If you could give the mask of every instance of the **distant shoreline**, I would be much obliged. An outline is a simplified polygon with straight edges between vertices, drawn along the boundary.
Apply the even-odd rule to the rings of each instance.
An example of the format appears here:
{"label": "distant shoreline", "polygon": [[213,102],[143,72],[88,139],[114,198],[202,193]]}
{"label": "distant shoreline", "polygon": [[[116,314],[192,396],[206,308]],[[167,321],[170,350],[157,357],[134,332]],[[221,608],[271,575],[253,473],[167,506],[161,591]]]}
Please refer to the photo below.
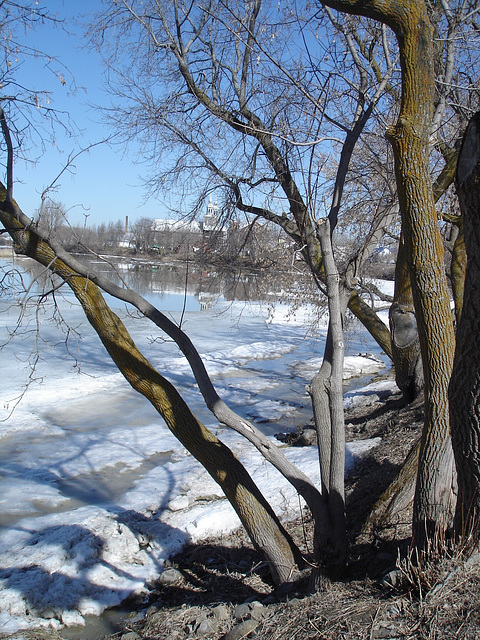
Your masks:
{"label": "distant shoreline", "polygon": [[[279,265],[259,263],[254,263],[243,260],[239,260],[235,263],[222,262],[217,260],[204,260],[179,258],[178,256],[161,256],[137,252],[136,254],[128,253],[103,253],[98,253],[98,257],[108,262],[108,260],[116,260],[128,263],[150,264],[154,265],[167,264],[189,264],[201,267],[238,270],[247,270],[253,272],[264,272],[269,270],[274,271],[285,270],[287,273],[291,269],[280,269]],[[13,257],[24,258],[29,257],[21,254],[16,255],[13,249],[13,245],[7,246],[0,246],[0,259],[13,258]],[[70,253],[73,257],[80,258],[84,256],[91,257],[90,253],[82,253],[71,251]]]}

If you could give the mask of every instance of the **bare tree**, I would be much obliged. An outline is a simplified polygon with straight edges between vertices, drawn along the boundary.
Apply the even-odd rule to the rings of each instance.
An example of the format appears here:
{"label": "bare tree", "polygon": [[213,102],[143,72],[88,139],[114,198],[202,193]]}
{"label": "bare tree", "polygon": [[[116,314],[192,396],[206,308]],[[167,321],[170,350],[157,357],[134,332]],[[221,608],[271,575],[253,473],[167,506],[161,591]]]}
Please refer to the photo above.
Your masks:
{"label": "bare tree", "polygon": [[[354,148],[361,142],[372,162],[362,181],[369,181],[378,151],[369,134],[387,129],[393,153],[385,151],[395,168],[396,186],[381,207],[370,206],[372,222],[357,252],[346,260],[340,295],[390,354],[390,335],[355,289],[362,263],[400,210],[407,270],[399,268],[398,302],[392,313],[398,351],[413,379],[413,393],[418,393],[422,380],[419,350],[422,354],[427,413],[418,480],[414,527],[420,547],[432,531],[444,528],[449,519],[453,466],[449,436],[446,390],[451,369],[454,339],[441,240],[438,230],[432,174],[444,177],[443,167],[451,170],[443,184],[444,191],[452,177],[449,146],[454,150],[459,130],[444,124],[452,121],[454,77],[465,61],[456,44],[470,28],[476,8],[468,3],[414,4],[398,1],[383,9],[377,2],[323,2],[319,4],[358,16],[344,18],[329,11],[314,17],[297,11],[297,24],[308,25],[315,19],[326,34],[334,28],[349,58],[341,58],[337,40],[324,39],[322,64],[311,64],[311,46],[304,46],[301,56],[289,46],[288,22],[267,3],[254,2],[247,6],[212,0],[205,5],[189,4],[136,3],[123,0],[97,21],[100,36],[111,30],[122,45],[105,53],[113,76],[117,74],[112,90],[119,99],[116,123],[123,128],[127,112],[134,115],[127,135],[136,135],[141,121],[151,159],[160,155],[160,138],[178,151],[168,169],[152,174],[151,189],[178,184],[187,173],[190,178],[183,188],[198,188],[200,179],[205,179],[201,194],[219,184],[232,208],[275,222],[295,241],[321,290],[325,276],[323,256],[316,232],[321,190],[331,185],[331,202],[326,209],[334,230],[345,192],[358,199],[362,183],[347,181]],[[319,437],[330,414],[323,381],[330,377],[331,363],[326,353],[323,368],[310,387]],[[322,469],[329,469],[329,445],[321,442]],[[340,149],[334,172],[330,169],[331,149]],[[440,479],[432,471],[440,466],[445,471]],[[399,16],[406,9],[412,16],[402,21]],[[441,162],[435,170],[432,151]],[[411,388],[406,373],[402,388]],[[420,53],[423,40],[431,44]],[[367,127],[375,113],[374,129]],[[412,334],[416,347],[409,350]],[[394,65],[399,55],[400,70]]]}
{"label": "bare tree", "polygon": [[416,545],[421,549],[427,549],[427,541],[446,529],[452,512],[453,458],[450,439],[447,390],[453,362],[454,337],[448,290],[443,264],[443,250],[437,222],[429,165],[430,137],[435,95],[433,66],[432,27],[425,4],[400,0],[386,5],[375,0],[366,3],[354,1],[325,2],[339,10],[366,15],[388,24],[397,35],[402,65],[402,102],[398,122],[387,132],[394,151],[396,173],[405,244],[420,337],[425,378],[425,424],[420,452],[415,499],[413,528]]}
{"label": "bare tree", "polygon": [[148,218],[142,217],[131,226],[131,231],[133,239],[132,245],[135,251],[140,252],[147,253],[152,250],[153,244],[154,233],[153,224],[153,220]]}
{"label": "bare tree", "polygon": [[[314,13],[297,5],[285,14],[260,1],[246,7],[214,0],[206,5],[175,3],[171,6],[122,1],[100,16],[96,24],[100,48],[110,69],[111,93],[118,98],[115,111],[107,114],[124,139],[141,139],[145,156],[153,166],[148,186],[152,193],[184,196],[191,204],[192,214],[201,210],[205,196],[215,189],[223,191],[223,214],[232,217],[239,211],[272,221],[285,231],[302,254],[316,281],[322,281],[323,265],[315,230],[316,220],[330,212],[333,232],[338,222],[350,233],[358,229],[353,254],[344,257],[342,268],[350,264],[349,286],[361,276],[362,265],[388,228],[399,220],[392,152],[382,134],[398,113],[401,91],[396,45],[388,27],[357,16],[337,14],[328,9]],[[435,68],[436,90],[431,122],[431,151],[438,149],[433,171],[443,175],[442,166],[457,141],[461,123],[452,128],[453,91],[473,92],[459,76],[459,42],[475,31],[469,19],[469,3],[445,3],[430,12],[436,29]],[[353,287],[347,304],[387,352],[398,361],[400,388],[422,390],[422,376],[410,381],[408,377],[420,372],[418,340],[414,351],[392,351],[389,332],[365,301],[361,287]],[[412,294],[400,304],[404,317],[414,314]],[[117,35],[109,41],[122,43],[121,47],[105,49],[104,30]],[[450,169],[449,181],[439,186],[438,199],[454,178]],[[289,36],[294,25],[301,39]],[[475,55],[469,55],[468,67],[474,67]]]}
{"label": "bare tree", "polygon": [[[329,23],[342,33],[353,62],[335,85],[331,71],[308,69],[291,56],[284,19],[276,20],[258,0],[245,7],[210,0],[206,5],[171,3],[131,3],[124,0],[108,10],[99,23],[101,32],[111,28],[121,35],[121,48],[114,50],[108,64],[119,73],[118,95],[124,102],[117,121],[124,124],[127,111],[133,118],[127,136],[142,130],[156,158],[160,152],[160,140],[172,152],[173,164],[150,184],[156,188],[170,177],[178,183],[187,172],[186,194],[203,184],[197,204],[217,185],[223,189],[226,213],[235,210],[275,223],[287,233],[305,259],[319,289],[328,294],[331,316],[323,366],[311,385],[322,471],[322,493],[250,424],[233,413],[218,396],[193,345],[182,331],[134,291],[120,288],[75,261],[47,231],[33,225],[13,200],[13,146],[5,117],[1,121],[7,149],[7,182],[0,217],[20,252],[39,261],[71,287],[109,353],[130,384],[152,402],[172,430],[222,486],[255,543],[266,554],[277,582],[288,580],[300,560],[298,551],[244,471],[225,448],[194,418],[176,392],[138,351],[120,321],[105,305],[98,288],[128,302],[174,339],[187,357],[207,404],[219,420],[243,434],[289,479],[310,506],[315,523],[315,544],[319,566],[334,574],[342,570],[346,554],[343,487],[343,415],[339,404],[342,352],[341,324],[347,304],[363,319],[381,344],[390,349],[390,336],[355,289],[362,261],[401,212],[406,261],[416,313],[425,380],[427,415],[421,449],[414,519],[415,542],[423,549],[429,536],[445,529],[451,508],[453,465],[448,429],[447,392],[453,353],[453,330],[431,174],[432,126],[437,113],[434,74],[433,25],[425,3],[396,0],[387,8],[378,0],[324,2],[339,10],[362,14],[392,28],[397,37],[402,73],[400,111],[395,87],[390,87],[395,71],[392,40],[384,26],[348,20],[343,27],[338,17],[328,13]],[[337,225],[343,197],[354,186],[347,181],[354,151],[374,110],[385,107],[388,116],[399,116],[388,131],[394,157],[398,201],[385,202],[353,255],[345,258],[341,278],[331,252],[331,234]],[[338,165],[323,185],[314,178],[330,159],[319,150],[321,141],[340,146]],[[327,226],[319,212],[321,187],[331,184]],[[342,107],[331,116],[327,109],[336,90]],[[149,82],[139,83],[138,70],[145,72]],[[217,48],[218,41],[234,43],[231,48]],[[378,48],[381,66],[373,54]],[[267,25],[268,38],[260,38]],[[127,102],[137,104],[137,114]]]}
{"label": "bare tree", "polygon": [[66,208],[62,203],[58,203],[47,197],[42,203],[35,216],[37,223],[44,227],[49,232],[59,233],[60,227],[67,224],[67,215]]}

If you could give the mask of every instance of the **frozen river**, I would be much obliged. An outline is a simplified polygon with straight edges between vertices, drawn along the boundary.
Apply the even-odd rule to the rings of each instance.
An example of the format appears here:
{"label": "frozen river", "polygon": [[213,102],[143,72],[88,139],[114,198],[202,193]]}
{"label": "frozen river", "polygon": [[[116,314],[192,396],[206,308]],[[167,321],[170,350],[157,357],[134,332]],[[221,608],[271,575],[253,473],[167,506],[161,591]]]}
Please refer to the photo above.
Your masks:
{"label": "frozen river", "polygon": [[[233,529],[239,522],[217,487],[193,459],[180,446],[145,399],[133,391],[118,372],[69,292],[56,292],[54,308],[50,302],[37,313],[28,305],[18,328],[19,307],[8,289],[0,299],[0,328],[2,384],[0,447],[0,631],[10,632],[30,626],[82,625],[85,617],[118,603],[132,592],[140,592],[159,575],[164,560],[186,542]],[[305,388],[321,362],[326,327],[316,307],[275,303],[285,292],[270,289],[262,300],[248,292],[244,278],[237,293],[217,274],[191,273],[188,279],[175,266],[161,272],[156,267],[132,265],[119,265],[152,302],[182,324],[203,358],[220,396],[243,416],[255,422],[268,435],[302,426],[310,420],[311,410]],[[164,339],[150,322],[123,309],[118,309],[136,343],[158,370],[175,384],[195,414],[240,456],[280,514],[296,501],[293,491],[236,435],[220,427],[204,405],[185,360],[173,343]],[[387,362],[372,339],[354,327],[347,333],[347,371],[353,376],[371,375]],[[313,476],[319,476],[315,450],[289,450],[288,455]],[[16,263],[27,284],[33,282],[29,295],[37,294],[27,260]],[[358,452],[352,447],[348,460]]]}

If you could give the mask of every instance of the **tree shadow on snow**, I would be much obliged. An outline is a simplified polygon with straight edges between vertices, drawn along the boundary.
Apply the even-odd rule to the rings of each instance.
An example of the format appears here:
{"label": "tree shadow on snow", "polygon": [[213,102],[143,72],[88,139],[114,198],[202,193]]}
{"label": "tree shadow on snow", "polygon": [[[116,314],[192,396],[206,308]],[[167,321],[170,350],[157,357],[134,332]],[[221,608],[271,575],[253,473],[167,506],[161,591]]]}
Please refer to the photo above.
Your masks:
{"label": "tree shadow on snow", "polygon": [[[151,516],[107,501],[111,495],[106,479],[103,483],[99,478],[75,477],[61,472],[61,465],[53,470],[46,468],[29,469],[18,464],[5,464],[2,472],[12,478],[27,478],[55,488],[64,496],[80,502],[86,506],[67,511],[63,521],[52,525],[52,516],[22,520],[8,528],[18,534],[10,552],[5,552],[0,562],[0,579],[3,590],[2,597],[9,601],[13,616],[55,618],[68,623],[80,622],[77,611],[96,613],[106,608],[118,605],[143,586],[145,574],[149,574],[151,579],[162,571],[164,565],[158,560],[169,553],[161,549],[180,550],[190,539],[185,532],[159,520],[159,516],[167,507],[175,484],[174,479],[164,467],[167,477],[162,481],[163,492]],[[86,603],[90,600],[94,601],[90,608]],[[147,564],[148,572],[141,566]]]}
{"label": "tree shadow on snow", "polygon": [[[84,524],[61,524],[30,531],[16,563],[9,567],[11,558],[5,557],[4,566],[0,566],[0,578],[4,590],[12,590],[16,593],[3,596],[16,602],[12,609],[19,613],[24,609],[24,615],[47,618],[56,618],[68,624],[76,621],[68,613],[96,614],[108,607],[116,606],[131,596],[132,592],[142,586],[143,576],[141,568],[136,574],[135,569],[144,563],[150,564],[150,573],[159,572],[163,569],[156,561],[152,547],[156,543],[177,541],[179,547],[187,541],[187,535],[181,531],[132,511],[116,507],[113,520],[99,521],[100,534],[95,532]],[[26,530],[18,529],[20,534]],[[92,606],[87,605],[92,600]]]}

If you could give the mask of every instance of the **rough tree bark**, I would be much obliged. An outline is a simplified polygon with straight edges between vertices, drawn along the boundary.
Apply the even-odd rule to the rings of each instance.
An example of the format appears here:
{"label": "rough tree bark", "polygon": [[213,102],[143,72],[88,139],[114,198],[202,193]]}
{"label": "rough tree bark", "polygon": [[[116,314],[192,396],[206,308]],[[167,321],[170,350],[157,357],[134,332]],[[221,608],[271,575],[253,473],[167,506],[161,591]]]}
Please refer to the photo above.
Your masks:
{"label": "rough tree bark", "polygon": [[447,528],[452,511],[453,460],[449,430],[448,396],[447,391],[453,361],[454,337],[450,306],[450,298],[443,265],[443,250],[430,180],[429,161],[429,135],[434,92],[432,33],[425,4],[421,2],[398,2],[392,25],[399,42],[402,67],[402,105],[397,125],[389,133],[395,156],[395,164],[407,258],[410,268],[412,287],[419,332],[425,380],[425,423],[422,437],[414,505],[413,528],[414,543],[421,549],[427,549],[429,539]]}
{"label": "rough tree bark", "polygon": [[[420,349],[420,344],[416,320],[409,268],[407,263],[405,243],[402,235],[400,240],[395,272],[395,283],[394,302],[391,306],[389,316],[392,341],[392,358],[395,367],[396,381],[407,402],[411,402],[418,397],[424,388],[424,377]],[[463,232],[461,228],[461,219],[454,221],[459,230],[452,248],[451,275],[451,280],[456,312],[460,309],[463,296],[463,282],[465,275],[465,255],[463,243]],[[435,203],[443,196],[454,180],[458,150],[454,149],[444,153],[445,165],[432,186]]]}
{"label": "rough tree bark", "polygon": [[[420,441],[413,447],[395,478],[391,484],[377,502],[368,520],[369,524],[375,526],[399,517],[402,512],[414,498],[420,447]],[[461,314],[466,266],[466,255],[464,241],[463,226],[461,216],[457,216],[450,220],[458,229],[452,246],[451,283],[457,321]],[[412,291],[402,243],[400,247],[401,255],[396,266],[395,300],[401,297],[402,306],[410,312],[414,312]],[[446,163],[433,185],[435,203],[442,197],[454,181],[459,150],[456,146],[453,150],[445,154]],[[416,351],[412,355],[416,361],[416,372],[412,381],[416,387],[424,387],[423,367]],[[397,376],[397,367],[405,367],[408,377],[411,369],[407,360],[402,358],[402,350],[399,355],[393,347],[391,357],[394,362]],[[398,365],[396,358],[400,355]],[[418,348],[419,343],[417,330]]]}
{"label": "rough tree bark", "polygon": [[477,547],[480,541],[480,337],[480,111],[470,121],[464,137],[457,168],[456,185],[464,224],[467,259],[463,309],[457,328],[457,343],[452,376],[449,389],[452,441],[457,469],[458,495],[455,519],[455,529],[457,534],[462,537],[466,548],[470,551]]}
{"label": "rough tree bark", "polygon": [[414,505],[413,527],[414,543],[417,548],[426,550],[433,535],[447,527],[452,514],[453,455],[449,431],[448,387],[453,362],[454,336],[448,289],[443,264],[443,252],[429,171],[429,139],[434,97],[433,30],[429,20],[426,3],[414,0],[321,0],[324,4],[339,10],[371,17],[385,23],[393,29],[398,41],[402,74],[402,93],[400,113],[396,125],[387,132],[394,152],[396,178],[408,264],[410,269],[412,288],[419,333],[425,380],[425,422],[422,437]]}

